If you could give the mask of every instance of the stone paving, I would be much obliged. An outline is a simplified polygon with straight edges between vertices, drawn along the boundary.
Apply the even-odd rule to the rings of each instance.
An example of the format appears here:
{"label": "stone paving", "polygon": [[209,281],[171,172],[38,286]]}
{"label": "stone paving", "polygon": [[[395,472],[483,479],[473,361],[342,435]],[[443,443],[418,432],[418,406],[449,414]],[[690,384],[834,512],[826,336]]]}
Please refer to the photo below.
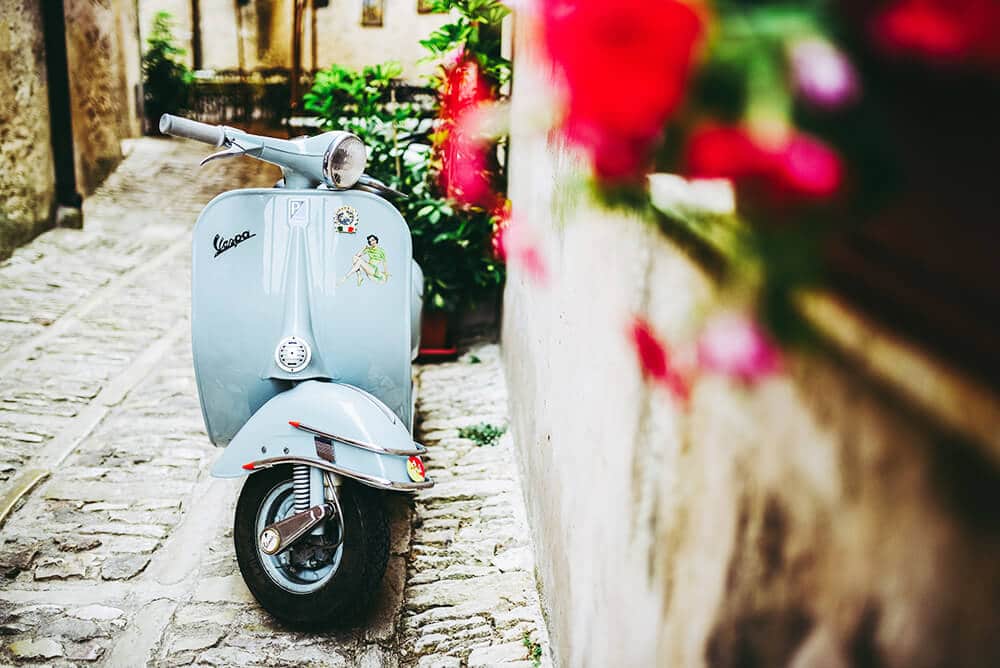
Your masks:
{"label": "stone paving", "polygon": [[434,488],[415,497],[414,527],[402,621],[400,646],[404,665],[422,668],[476,667],[503,664],[530,666],[529,649],[535,646],[543,653],[538,665],[548,665],[548,642],[534,581],[534,564],[511,438],[506,434],[493,446],[460,437],[461,429],[483,424],[505,427],[507,401],[497,344],[474,344],[458,362],[420,368],[417,404],[419,440],[428,446],[428,468],[436,483]]}
{"label": "stone paving", "polygon": [[85,230],[51,230],[0,264],[0,496],[20,486],[31,470],[47,476],[13,511],[0,532],[0,664],[82,665],[471,666],[524,662],[534,642],[547,653],[510,442],[481,447],[457,436],[457,427],[483,422],[505,423],[505,403],[496,345],[479,345],[460,362],[419,369],[418,420],[433,451],[427,464],[441,485],[417,498],[398,497],[389,505],[394,540],[387,574],[372,616],[355,630],[323,634],[295,634],[279,628],[254,602],[240,579],[232,549],[231,520],[239,482],[211,479],[206,472],[217,453],[204,434],[191,365],[189,334],[189,230],[200,208],[216,193],[237,186],[271,185],[277,174],[252,160],[231,160],[196,169],[204,148],[187,142],[144,139],[130,143],[128,159],[85,204]]}

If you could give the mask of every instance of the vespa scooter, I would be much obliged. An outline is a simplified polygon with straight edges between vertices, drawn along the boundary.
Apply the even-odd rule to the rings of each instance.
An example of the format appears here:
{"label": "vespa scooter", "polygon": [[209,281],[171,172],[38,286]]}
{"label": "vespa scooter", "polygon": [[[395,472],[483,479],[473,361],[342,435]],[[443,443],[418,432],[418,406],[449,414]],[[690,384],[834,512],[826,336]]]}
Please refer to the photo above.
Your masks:
{"label": "vespa scooter", "polygon": [[234,524],[235,553],[245,582],[261,606],[289,627],[312,628],[356,623],[380,584],[388,559],[389,531],[381,493],[417,491],[432,486],[419,456],[427,450],[412,439],[413,411],[411,364],[417,350],[423,277],[413,258],[409,228],[387,197],[402,195],[363,173],[367,149],[358,137],[344,131],[291,140],[256,135],[164,114],[159,125],[161,133],[202,141],[224,149],[201,161],[245,155],[280,166],[284,177],[273,189],[238,189],[218,195],[201,212],[193,231],[192,342],[197,385],[206,429],[213,444],[226,447],[211,471],[217,477],[248,476],[237,502]]}

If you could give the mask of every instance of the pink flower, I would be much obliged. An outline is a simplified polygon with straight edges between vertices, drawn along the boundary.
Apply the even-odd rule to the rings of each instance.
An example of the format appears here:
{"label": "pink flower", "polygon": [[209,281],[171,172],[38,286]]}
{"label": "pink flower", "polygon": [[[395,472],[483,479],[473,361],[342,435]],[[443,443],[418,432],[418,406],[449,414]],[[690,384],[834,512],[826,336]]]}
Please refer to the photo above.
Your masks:
{"label": "pink flower", "polygon": [[859,93],[859,85],[857,75],[849,60],[835,46],[823,39],[814,37],[797,41],[789,48],[789,55],[795,87],[804,100],[817,107],[831,109],[842,107],[856,100]]}
{"label": "pink flower", "polygon": [[495,225],[493,236],[491,241],[498,256],[518,271],[524,271],[529,280],[539,285],[546,285],[549,277],[548,266],[541,248],[541,243],[532,232],[530,227],[517,220],[508,212],[505,219]]}
{"label": "pink flower", "polygon": [[792,133],[776,146],[764,145],[744,126],[706,125],[695,130],[689,138],[684,159],[687,174],[694,177],[731,179],[743,197],[774,210],[780,210],[789,205],[822,202],[832,199],[841,190],[845,177],[843,163],[838,153],[821,141],[803,133]]}
{"label": "pink flower", "polygon": [[494,207],[497,196],[492,187],[492,173],[488,165],[489,144],[482,139],[474,136],[463,130],[461,119],[451,125],[450,133],[441,144],[442,169],[440,173],[441,184],[448,198],[466,206],[477,206],[488,209]]}
{"label": "pink flower", "polygon": [[641,370],[644,378],[667,389],[671,395],[680,400],[686,402],[690,396],[690,388],[688,383],[672,365],[670,353],[666,346],[656,335],[651,325],[643,318],[635,315],[629,327],[629,337],[638,357]]}
{"label": "pink flower", "polygon": [[785,145],[773,154],[774,172],[777,177],[775,184],[783,199],[790,197],[822,200],[832,198],[839,190],[844,179],[842,162],[838,154],[821,141],[804,134],[799,133],[792,136]]}
{"label": "pink flower", "polygon": [[443,55],[441,64],[445,71],[451,71],[458,67],[462,63],[465,58],[465,47],[463,43]]}
{"label": "pink flower", "polygon": [[779,369],[780,354],[757,323],[746,315],[735,313],[728,313],[712,318],[699,338],[698,345],[698,357],[700,366],[704,369],[740,379],[745,382],[755,382]]}

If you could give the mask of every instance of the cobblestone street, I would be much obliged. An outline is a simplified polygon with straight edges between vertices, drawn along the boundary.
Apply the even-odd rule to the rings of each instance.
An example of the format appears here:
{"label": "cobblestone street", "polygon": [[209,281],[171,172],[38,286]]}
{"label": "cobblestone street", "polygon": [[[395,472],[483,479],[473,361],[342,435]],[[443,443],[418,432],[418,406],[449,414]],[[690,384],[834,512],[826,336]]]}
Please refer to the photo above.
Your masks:
{"label": "cobblestone street", "polygon": [[456,362],[417,368],[419,439],[429,445],[428,469],[439,485],[413,498],[395,497],[390,506],[393,540],[389,566],[372,617],[354,630],[320,634],[288,633],[262,612],[242,582],[233,553],[231,525],[239,481],[213,479],[207,474],[217,452],[204,433],[190,353],[190,229],[201,207],[216,194],[230,188],[272,185],[278,172],[251,159],[220,161],[198,170],[204,147],[179,141],[144,139],[129,142],[127,160],[84,205],[84,230],[53,229],[17,251],[0,266],[0,498],[18,499],[0,530],[0,664],[49,665],[483,666],[502,664],[532,666],[531,653],[548,666],[548,646],[534,582],[532,553],[510,436],[486,446],[458,436],[460,428],[484,423],[506,425],[506,397],[496,343],[474,343]]}

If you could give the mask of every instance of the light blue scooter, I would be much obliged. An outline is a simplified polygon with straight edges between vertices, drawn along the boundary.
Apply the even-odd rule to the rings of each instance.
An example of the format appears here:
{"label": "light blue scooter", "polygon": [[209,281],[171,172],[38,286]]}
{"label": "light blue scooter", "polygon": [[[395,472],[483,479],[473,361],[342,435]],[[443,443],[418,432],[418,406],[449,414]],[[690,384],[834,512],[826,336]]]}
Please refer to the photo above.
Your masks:
{"label": "light blue scooter", "polygon": [[239,566],[249,589],[264,608],[287,625],[303,628],[355,623],[381,582],[389,552],[389,531],[380,491],[407,492],[431,487],[420,456],[426,449],[412,440],[413,398],[411,363],[418,348],[423,276],[412,257],[410,232],[402,216],[384,197],[402,195],[364,174],[367,150],[359,138],[347,132],[330,132],[309,138],[282,140],[166,115],[160,120],[161,133],[203,141],[224,149],[203,160],[246,155],[280,166],[284,177],[275,189],[240,189],[219,195],[204,208],[193,231],[192,334],[195,372],[206,427],[213,444],[226,447],[211,471],[217,477],[247,476],[235,512],[234,539]]}

